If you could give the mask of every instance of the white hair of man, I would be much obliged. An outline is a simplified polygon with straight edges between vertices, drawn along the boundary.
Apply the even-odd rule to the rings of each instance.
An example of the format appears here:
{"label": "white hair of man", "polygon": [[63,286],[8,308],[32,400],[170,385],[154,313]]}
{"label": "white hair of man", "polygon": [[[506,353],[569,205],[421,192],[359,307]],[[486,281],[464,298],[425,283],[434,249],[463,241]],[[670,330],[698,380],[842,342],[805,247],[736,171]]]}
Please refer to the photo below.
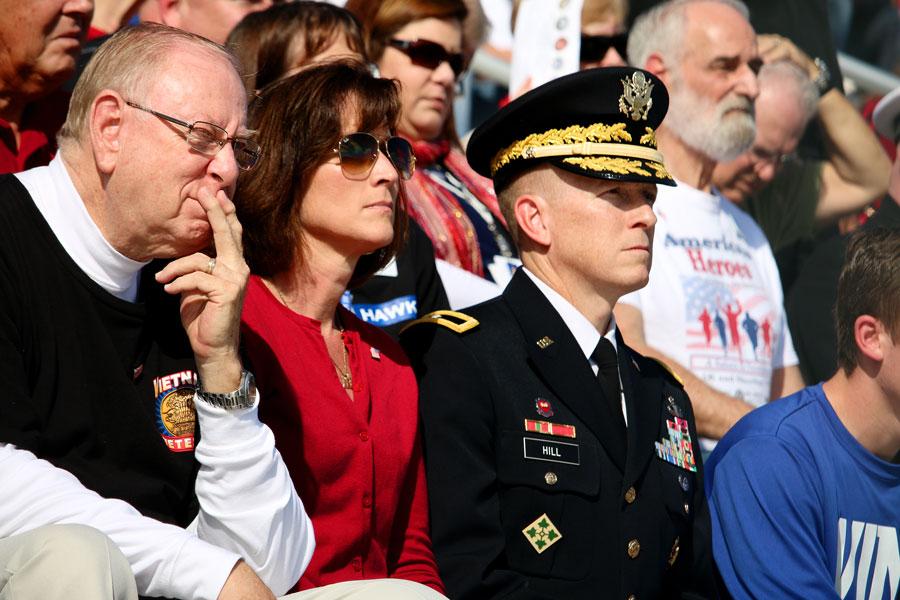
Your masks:
{"label": "white hair of man", "polygon": [[684,47],[686,21],[684,8],[688,5],[699,2],[714,2],[732,7],[749,21],[749,8],[740,0],[671,0],[659,4],[639,15],[630,29],[627,45],[628,63],[643,68],[651,54],[656,53],[667,59],[676,65],[680,64]]}
{"label": "white hair of man", "polygon": [[761,94],[766,90],[776,90],[780,93],[788,93],[793,95],[797,100],[803,119],[801,128],[805,128],[806,124],[811,120],[818,111],[819,93],[815,84],[810,79],[806,71],[790,60],[780,60],[764,64],[757,75]]}
{"label": "white hair of man", "polygon": [[683,61],[687,26],[686,7],[701,2],[722,4],[732,8],[749,22],[749,10],[741,0],[671,0],[653,8],[639,16],[631,30],[628,42],[628,53],[633,65],[644,67],[652,53],[663,57],[669,76],[670,105],[663,125],[690,147],[718,162],[727,162],[735,159],[753,144],[756,132],[751,99],[738,95],[725,97],[717,103],[704,95],[701,90],[693,90],[681,77],[681,65]]}
{"label": "white hair of man", "polygon": [[103,44],[91,59],[75,86],[71,98],[66,120],[58,136],[60,147],[81,140],[86,130],[92,103],[98,94],[105,89],[111,89],[131,100],[142,97],[144,92],[157,80],[160,73],[177,65],[176,53],[186,45],[200,49],[232,65],[239,74],[242,68],[236,58],[224,47],[203,37],[178,29],[156,23],[143,23],[137,26],[122,29]]}

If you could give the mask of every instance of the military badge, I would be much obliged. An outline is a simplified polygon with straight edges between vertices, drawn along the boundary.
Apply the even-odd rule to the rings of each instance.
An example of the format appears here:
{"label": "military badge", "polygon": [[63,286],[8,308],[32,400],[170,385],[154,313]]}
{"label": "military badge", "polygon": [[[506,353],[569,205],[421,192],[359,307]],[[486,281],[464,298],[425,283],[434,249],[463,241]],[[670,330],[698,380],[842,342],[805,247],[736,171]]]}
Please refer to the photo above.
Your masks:
{"label": "military badge", "polygon": [[529,419],[525,419],[525,430],[529,432],[533,432],[556,436],[575,438],[576,434],[575,426],[569,425]]}
{"label": "military badge", "polygon": [[552,417],[554,413],[552,406],[548,400],[539,397],[535,399],[535,407],[538,414],[543,417]]}
{"label": "military badge", "polygon": [[666,420],[668,434],[668,438],[655,442],[655,449],[658,457],[672,464],[693,472],[697,471],[692,444],[687,421],[679,417],[673,417],[673,420]]}
{"label": "military badge", "polygon": [[674,397],[670,393],[666,398],[666,406],[669,413],[673,416],[679,418],[683,418],[684,416],[681,409],[676,402]]}
{"label": "military badge", "polygon": [[580,465],[580,446],[576,444],[536,438],[527,437],[523,437],[523,457],[526,459],[576,465]]}
{"label": "military badge", "polygon": [[562,538],[562,535],[549,519],[548,515],[544,513],[533,522],[525,527],[522,532],[528,541],[538,554],[542,553]]}
{"label": "military badge", "polygon": [[651,93],[652,95],[653,84],[648,81],[643,72],[635,71],[630,78],[625,78],[621,80],[624,88],[623,94],[619,99],[619,111],[629,116],[635,121],[642,120],[646,120],[653,103]]}
{"label": "military badge", "polygon": [[193,371],[189,370],[157,378],[153,382],[156,395],[156,422],[158,430],[166,446],[173,452],[190,452],[194,450],[194,437],[196,422],[196,413],[194,403],[194,397],[197,387],[197,376]]}
{"label": "military badge", "polygon": [[554,343],[552,339],[547,336],[544,336],[536,342],[537,346],[541,349],[545,349]]}

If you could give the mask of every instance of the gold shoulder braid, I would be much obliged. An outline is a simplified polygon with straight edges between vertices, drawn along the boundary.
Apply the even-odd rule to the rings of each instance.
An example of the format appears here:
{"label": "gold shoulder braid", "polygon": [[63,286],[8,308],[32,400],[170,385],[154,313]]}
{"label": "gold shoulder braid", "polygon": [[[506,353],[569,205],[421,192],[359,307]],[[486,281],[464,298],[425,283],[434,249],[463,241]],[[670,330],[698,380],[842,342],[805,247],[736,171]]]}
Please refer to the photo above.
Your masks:
{"label": "gold shoulder braid", "polygon": [[684,381],[675,372],[671,367],[663,361],[656,358],[650,356],[646,356],[646,358],[650,359],[658,364],[667,372],[671,375],[673,379],[679,383],[684,388]]}
{"label": "gold shoulder braid", "polygon": [[416,325],[427,323],[443,326],[457,333],[463,333],[472,329],[479,325],[479,321],[461,312],[449,310],[438,310],[427,314],[407,324],[400,330],[400,334],[402,334],[412,327]]}

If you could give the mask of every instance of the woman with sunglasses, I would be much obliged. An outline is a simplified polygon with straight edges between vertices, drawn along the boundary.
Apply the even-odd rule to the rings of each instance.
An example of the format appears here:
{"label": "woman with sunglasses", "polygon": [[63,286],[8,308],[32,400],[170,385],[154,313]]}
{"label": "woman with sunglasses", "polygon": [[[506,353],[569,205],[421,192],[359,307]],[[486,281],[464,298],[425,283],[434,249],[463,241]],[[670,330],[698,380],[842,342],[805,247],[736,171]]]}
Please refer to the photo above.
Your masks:
{"label": "woman with sunglasses", "polygon": [[[294,73],[310,64],[340,57],[365,61],[365,48],[360,24],[354,16],[343,8],[324,2],[304,1],[275,4],[266,10],[249,14],[231,31],[226,46],[235,53],[242,65],[248,92],[251,96],[271,82]],[[425,233],[414,222],[410,222],[406,244],[399,250],[395,261],[360,286],[348,291],[342,298],[342,304],[364,320],[383,328],[396,337],[407,322],[432,311],[451,308],[436,268],[433,246]]]}
{"label": "woman with sunglasses", "polygon": [[393,578],[389,582],[403,587],[385,592],[384,598],[442,598],[443,587],[436,568],[428,534],[427,501],[418,425],[416,379],[401,348],[385,333],[361,321],[339,304],[344,290],[363,281],[388,263],[403,240],[407,217],[400,192],[401,181],[411,178],[416,163],[409,142],[391,135],[401,109],[395,83],[373,77],[363,63],[340,61],[312,65],[263,89],[249,116],[249,125],[259,131],[260,159],[255,168],[239,177],[235,203],[243,227],[244,251],[252,272],[242,318],[242,337],[247,360],[253,365],[262,399],[259,417],[273,429],[276,442],[314,525],[317,549],[297,588],[302,590],[345,581]]}
{"label": "woman with sunglasses", "polygon": [[599,67],[625,66],[628,33],[625,26],[628,9],[628,0],[585,0],[582,6],[581,19],[580,69]]}
{"label": "woman with sunglasses", "polygon": [[469,168],[454,129],[451,110],[456,83],[464,68],[462,23],[468,13],[464,0],[349,0],[345,7],[358,16],[363,26],[369,58],[377,64],[382,76],[398,81],[401,91],[402,111],[398,128],[400,134],[412,142],[418,162],[416,173],[406,187],[409,213],[431,238],[437,257],[485,278],[504,284],[511,274],[510,266],[519,264],[490,181],[478,175]]}

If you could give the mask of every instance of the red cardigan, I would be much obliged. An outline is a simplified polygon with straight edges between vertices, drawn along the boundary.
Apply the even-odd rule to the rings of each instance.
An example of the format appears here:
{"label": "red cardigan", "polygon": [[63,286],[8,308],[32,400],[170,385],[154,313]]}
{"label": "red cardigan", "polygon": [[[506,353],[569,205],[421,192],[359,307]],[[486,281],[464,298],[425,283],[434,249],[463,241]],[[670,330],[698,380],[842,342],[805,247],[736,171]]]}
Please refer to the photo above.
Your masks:
{"label": "red cardigan", "polygon": [[315,529],[316,548],[311,562],[295,589],[303,590],[349,580],[395,577],[419,582],[444,593],[429,539],[427,495],[418,426],[417,385],[407,359],[397,343],[377,328],[361,321],[341,307],[355,397],[352,401],[341,386],[326,349],[319,322],[291,311],[275,298],[258,277],[251,276],[242,317],[242,340],[261,395],[259,414],[274,432],[275,440]]}

